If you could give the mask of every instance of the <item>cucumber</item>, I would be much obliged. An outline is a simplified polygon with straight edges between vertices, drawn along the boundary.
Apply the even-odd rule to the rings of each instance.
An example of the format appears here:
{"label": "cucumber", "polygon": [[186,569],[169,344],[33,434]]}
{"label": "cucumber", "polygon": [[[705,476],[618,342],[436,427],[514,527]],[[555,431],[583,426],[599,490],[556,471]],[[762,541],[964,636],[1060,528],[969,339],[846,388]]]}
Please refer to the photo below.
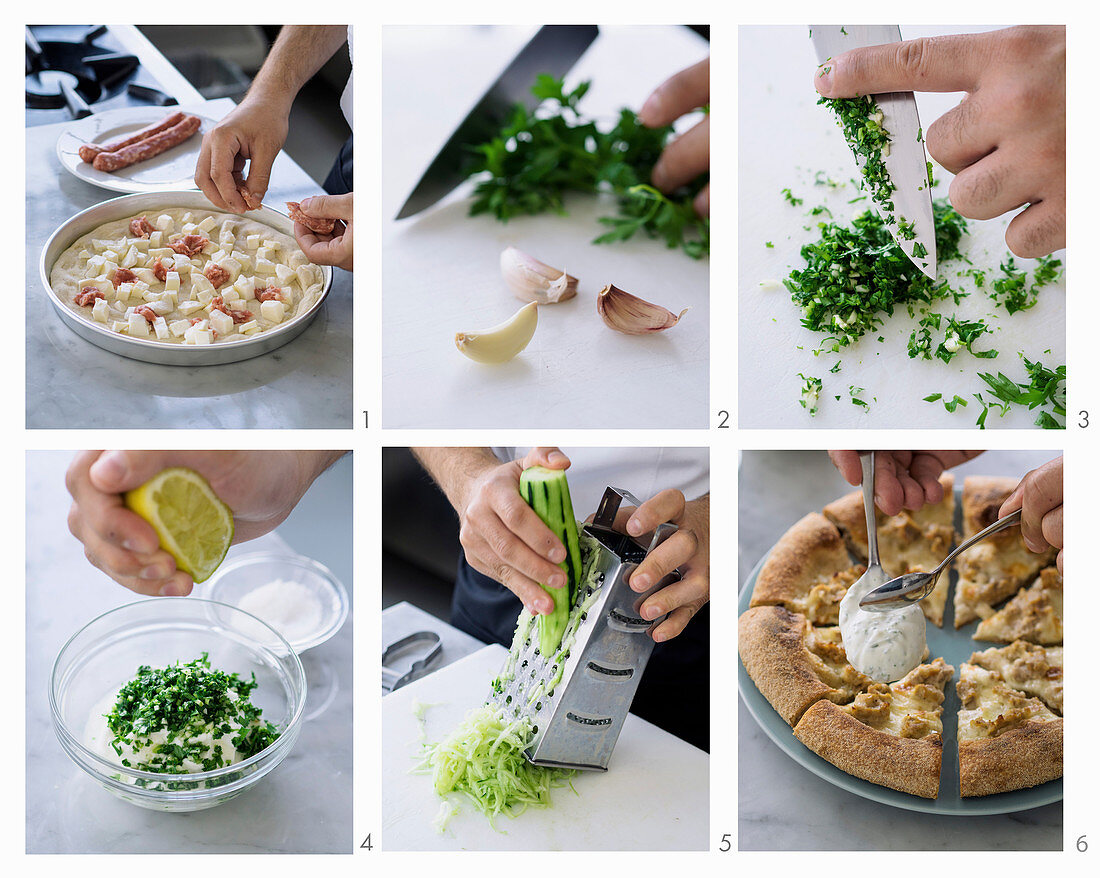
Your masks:
{"label": "cucumber", "polygon": [[540,584],[553,597],[555,607],[552,613],[538,617],[540,653],[549,659],[559,648],[571,608],[576,600],[582,568],[579,536],[568,487],[565,471],[533,465],[522,472],[520,480],[520,494],[540,518],[559,538],[567,550],[567,558],[559,565],[566,575],[567,585],[557,589]]}

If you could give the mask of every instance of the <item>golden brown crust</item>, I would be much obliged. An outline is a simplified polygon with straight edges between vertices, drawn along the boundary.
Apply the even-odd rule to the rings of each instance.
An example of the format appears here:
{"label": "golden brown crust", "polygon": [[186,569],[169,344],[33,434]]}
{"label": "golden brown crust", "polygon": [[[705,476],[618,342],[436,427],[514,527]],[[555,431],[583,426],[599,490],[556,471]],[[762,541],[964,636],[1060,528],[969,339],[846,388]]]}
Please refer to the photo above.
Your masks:
{"label": "golden brown crust", "polygon": [[1047,722],[1027,722],[996,737],[959,741],[960,794],[964,797],[983,796],[1032,787],[1061,777],[1063,773],[1063,718]]}
{"label": "golden brown crust", "polygon": [[[905,510],[890,518],[876,510],[881,564],[891,577],[914,571],[927,572],[937,566],[949,552],[954,540],[954,475],[945,472],[939,480],[945,492],[940,503],[927,505],[915,512]],[[850,551],[865,563],[868,555],[866,521],[861,492],[855,491],[842,497],[826,506],[823,513],[841,532]],[[932,594],[921,602],[922,609],[928,619],[938,626],[942,625],[949,581],[943,576]]]}
{"label": "golden brown crust", "polygon": [[738,620],[738,651],[747,672],[761,693],[792,727],[813,702],[823,699],[848,702],[871,681],[848,664],[838,638],[832,639],[832,629],[813,629],[804,617],[777,606],[749,608]]}
{"label": "golden brown crust", "polygon": [[874,783],[925,798],[937,798],[939,786],[939,777],[942,759],[942,740],[938,734],[917,738],[903,738],[869,727],[829,701],[818,701],[807,710],[794,728],[794,735],[811,750],[845,772]]}
{"label": "golden brown crust", "polygon": [[792,526],[778,541],[761,569],[754,588],[750,607],[781,605],[792,611],[806,615],[816,624],[837,624],[839,602],[847,588],[861,574],[853,569],[839,531],[819,513],[810,513]]}
{"label": "golden brown crust", "polygon": [[1053,645],[1063,643],[1063,580],[1056,568],[1050,567],[1040,571],[1040,575],[1032,586],[1019,592],[997,611],[979,624],[974,634],[974,639],[1006,643],[1021,640],[1043,645]]}

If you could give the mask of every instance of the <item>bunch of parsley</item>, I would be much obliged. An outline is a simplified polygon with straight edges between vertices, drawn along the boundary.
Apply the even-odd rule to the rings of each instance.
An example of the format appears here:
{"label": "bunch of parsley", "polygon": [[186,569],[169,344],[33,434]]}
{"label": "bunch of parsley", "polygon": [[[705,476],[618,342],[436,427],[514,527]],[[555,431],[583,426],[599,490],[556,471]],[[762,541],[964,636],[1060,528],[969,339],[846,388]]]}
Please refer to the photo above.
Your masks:
{"label": "bunch of parsley", "polygon": [[652,169],[672,134],[672,127],[648,128],[642,125],[633,111],[623,108],[613,129],[603,132],[577,108],[591,84],[584,81],[571,91],[565,91],[563,81],[541,73],[531,91],[543,102],[537,112],[529,112],[521,103],[514,107],[511,119],[495,137],[472,148],[477,157],[469,174],[479,176],[470,215],[490,213],[503,222],[517,216],[552,212],[565,214],[564,199],[567,192],[597,193],[605,190],[615,195],[618,214],[599,219],[608,229],[593,241],[600,244],[629,239],[639,232],[698,259],[709,254],[709,219],[696,216],[692,201],[710,178],[707,173],[668,196],[648,184]]}

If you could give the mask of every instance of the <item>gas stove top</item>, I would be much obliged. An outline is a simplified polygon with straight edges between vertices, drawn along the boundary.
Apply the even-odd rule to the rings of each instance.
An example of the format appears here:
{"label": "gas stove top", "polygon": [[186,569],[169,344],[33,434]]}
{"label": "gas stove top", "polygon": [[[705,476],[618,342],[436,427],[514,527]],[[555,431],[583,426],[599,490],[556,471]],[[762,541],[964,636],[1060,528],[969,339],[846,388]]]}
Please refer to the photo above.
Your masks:
{"label": "gas stove top", "polygon": [[25,125],[29,127],[66,121],[110,109],[141,106],[177,104],[177,100],[168,93],[109,26],[67,25],[32,25],[27,27],[26,98]]}

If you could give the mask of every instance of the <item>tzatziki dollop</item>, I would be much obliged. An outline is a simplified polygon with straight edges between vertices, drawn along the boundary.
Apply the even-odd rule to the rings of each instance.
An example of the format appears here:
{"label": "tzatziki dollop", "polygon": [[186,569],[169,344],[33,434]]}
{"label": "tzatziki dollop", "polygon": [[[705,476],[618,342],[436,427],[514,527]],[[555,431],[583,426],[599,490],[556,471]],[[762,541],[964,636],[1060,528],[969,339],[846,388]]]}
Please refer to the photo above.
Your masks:
{"label": "tzatziki dollop", "polygon": [[926,649],[925,617],[919,605],[915,604],[901,609],[882,612],[862,610],[859,606],[859,601],[876,587],[875,582],[857,582],[847,589],[840,605],[839,619],[842,641],[849,663],[858,670],[878,682],[892,682],[900,679],[920,664]]}

